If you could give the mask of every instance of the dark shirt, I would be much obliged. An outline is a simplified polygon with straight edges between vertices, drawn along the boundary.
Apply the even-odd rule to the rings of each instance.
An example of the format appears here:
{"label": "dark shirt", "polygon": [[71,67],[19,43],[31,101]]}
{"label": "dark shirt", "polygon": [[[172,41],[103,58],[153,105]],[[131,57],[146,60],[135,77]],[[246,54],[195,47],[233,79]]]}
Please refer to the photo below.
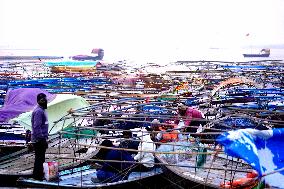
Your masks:
{"label": "dark shirt", "polygon": [[[127,152],[119,150],[112,149],[114,150],[110,150],[107,154],[105,160],[109,160],[126,161],[130,161],[134,162],[135,161],[131,155]],[[128,163],[118,162],[117,163],[113,162],[104,162],[102,167],[101,170],[106,171],[110,171],[116,173],[120,173],[118,172],[123,171],[126,169],[131,167],[132,165],[132,163]]]}
{"label": "dark shirt", "polygon": [[32,114],[31,122],[32,124],[32,141],[35,142],[40,141],[38,140],[43,139],[47,140],[48,138],[48,121],[47,114],[45,110],[39,106],[37,106],[34,110]]}
{"label": "dark shirt", "polygon": [[[122,140],[119,145],[119,148],[123,148],[137,150],[140,142],[139,141],[123,140]],[[137,154],[137,152],[135,151],[128,151],[128,153],[133,154]]]}

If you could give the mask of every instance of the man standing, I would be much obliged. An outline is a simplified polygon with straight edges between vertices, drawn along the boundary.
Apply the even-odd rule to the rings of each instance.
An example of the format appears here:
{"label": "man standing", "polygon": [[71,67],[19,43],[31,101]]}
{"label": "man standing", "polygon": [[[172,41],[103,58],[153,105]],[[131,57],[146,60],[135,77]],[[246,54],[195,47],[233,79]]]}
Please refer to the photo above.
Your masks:
{"label": "man standing", "polygon": [[45,93],[41,93],[37,95],[37,101],[38,105],[34,110],[32,114],[31,122],[32,124],[32,141],[34,146],[35,156],[34,166],[33,173],[33,178],[37,180],[43,180],[44,176],[43,169],[43,164],[45,161],[45,153],[48,146],[47,140],[48,138],[48,123],[47,112],[45,111],[47,108],[47,101]]}

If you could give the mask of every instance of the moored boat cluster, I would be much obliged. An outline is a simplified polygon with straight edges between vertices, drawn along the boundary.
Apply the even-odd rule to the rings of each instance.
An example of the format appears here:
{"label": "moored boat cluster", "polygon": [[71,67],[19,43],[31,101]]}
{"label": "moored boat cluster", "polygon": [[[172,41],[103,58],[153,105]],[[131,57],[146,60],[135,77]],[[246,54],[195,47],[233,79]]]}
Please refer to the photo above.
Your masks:
{"label": "moored boat cluster", "polygon": [[[179,61],[162,66],[151,63],[140,66],[123,61],[108,63],[101,61],[63,60],[59,57],[56,61],[43,58],[35,60],[3,60],[0,72],[0,95],[2,106],[0,110],[1,132],[5,133],[1,139],[1,149],[8,148],[16,152],[4,152],[0,159],[0,177],[16,177],[18,183],[22,185],[50,187],[84,187],[88,188],[138,185],[142,183],[155,184],[154,178],[161,175],[166,180],[171,183],[173,188],[177,186],[188,188],[198,187],[221,188],[281,187],[282,185],[273,179],[274,174],[282,175],[282,168],[273,157],[283,157],[280,151],[270,146],[270,142],[281,144],[283,121],[283,61],[271,60],[248,62],[198,61]],[[42,91],[52,96],[48,99],[49,137],[49,147],[46,153],[46,162],[59,162],[57,179],[39,181],[31,179],[34,157],[32,150],[28,148],[31,113],[35,105],[34,97]],[[262,157],[270,157],[268,151],[272,155],[273,168],[266,166]],[[125,158],[115,158],[109,154],[119,154]],[[16,143],[21,149],[13,150]],[[106,174],[106,170],[113,173],[111,176]],[[110,171],[109,164],[116,169]],[[117,165],[125,169],[117,169]]]}

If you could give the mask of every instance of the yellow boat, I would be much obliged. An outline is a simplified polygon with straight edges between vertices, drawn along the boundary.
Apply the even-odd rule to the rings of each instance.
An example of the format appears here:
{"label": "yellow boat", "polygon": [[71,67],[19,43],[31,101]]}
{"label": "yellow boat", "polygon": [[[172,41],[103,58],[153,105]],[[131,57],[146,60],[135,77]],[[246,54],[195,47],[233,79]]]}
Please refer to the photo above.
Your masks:
{"label": "yellow boat", "polygon": [[90,72],[96,72],[96,67],[92,66],[54,66],[52,67],[51,68],[51,72],[59,73],[60,72],[83,72],[81,73]]}

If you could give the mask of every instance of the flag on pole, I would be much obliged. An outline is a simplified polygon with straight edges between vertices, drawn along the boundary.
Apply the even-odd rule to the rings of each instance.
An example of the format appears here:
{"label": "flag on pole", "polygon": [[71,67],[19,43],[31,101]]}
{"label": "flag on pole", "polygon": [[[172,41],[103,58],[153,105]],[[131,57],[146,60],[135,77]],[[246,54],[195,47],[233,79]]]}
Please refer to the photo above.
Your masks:
{"label": "flag on pole", "polygon": [[[225,133],[217,137],[217,142],[223,145],[227,154],[236,157],[240,158],[244,160],[254,168],[259,174],[261,176],[268,175],[264,177],[265,182],[274,187],[284,188],[284,137],[284,128],[281,129],[263,130],[262,131],[254,129],[243,129],[231,131]],[[268,174],[274,172],[273,174]]]}

